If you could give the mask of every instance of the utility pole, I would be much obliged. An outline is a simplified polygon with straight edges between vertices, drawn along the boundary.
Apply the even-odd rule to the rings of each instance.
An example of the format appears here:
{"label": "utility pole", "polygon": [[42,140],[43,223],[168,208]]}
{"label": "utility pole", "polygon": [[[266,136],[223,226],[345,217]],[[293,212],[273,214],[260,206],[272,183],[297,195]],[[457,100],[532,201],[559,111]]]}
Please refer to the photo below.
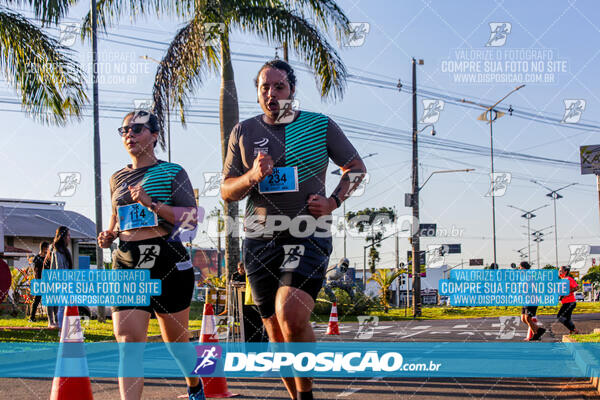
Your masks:
{"label": "utility pole", "polygon": [[543,237],[544,235],[543,231],[548,229],[552,227],[552,226],[547,227],[542,229],[535,230],[530,234],[534,237],[533,241],[537,243],[537,265],[539,269],[541,269],[540,258],[540,247],[539,249],[540,243],[545,240],[544,239]]}
{"label": "utility pole", "polygon": [[557,219],[556,204],[556,200],[560,199],[564,197],[557,192],[571,186],[575,185],[578,183],[573,183],[554,190],[546,186],[535,180],[531,180],[531,182],[535,183],[551,192],[545,195],[553,200],[554,216],[554,220],[555,252],[555,263],[556,268],[559,268],[558,259],[558,246]]}
{"label": "utility pole", "polygon": [[[491,192],[492,202],[492,217],[493,239],[493,254],[494,264],[497,266],[496,224],[495,211],[495,195],[494,166],[493,143],[493,122],[504,115],[504,113],[496,110],[494,108],[513,93],[523,88],[524,84],[517,87],[510,92],[491,106],[482,105],[462,98],[461,102],[472,104],[479,106],[486,109],[486,111],[478,117],[478,120],[488,121],[490,125],[490,148],[491,170],[492,188]],[[489,112],[489,118],[487,117]]]}
{"label": "utility pole", "polygon": [[[395,268],[397,271],[400,267],[399,256],[399,242],[397,225],[394,229],[395,254]],[[400,284],[401,280],[399,276],[397,279],[396,294],[395,292],[396,302],[396,307],[399,307],[400,291]],[[397,219],[397,215],[396,208],[394,205],[394,210],[395,220]]]}
{"label": "utility pole", "polygon": [[542,206],[529,211],[510,205],[507,206],[518,210],[524,212],[524,213],[521,217],[526,219],[527,221],[527,225],[528,255],[528,261],[531,265],[531,235],[530,220],[536,216],[533,212],[548,206],[548,204],[546,204]]}
{"label": "utility pole", "polygon": [[[418,169],[418,149],[417,104],[417,81],[416,74],[417,60],[412,57],[412,199],[413,221],[419,224],[419,192]],[[420,232],[418,225],[412,228],[412,266],[413,282],[412,286],[413,294],[413,318],[421,317],[421,299],[420,290],[421,286],[420,277],[420,240],[419,236]],[[419,65],[423,65],[423,60],[418,60]]]}
{"label": "utility pole", "polygon": [[[94,163],[94,178],[95,200],[95,213],[96,233],[97,237],[102,231],[103,226],[102,219],[102,202],[101,179],[101,153],[99,127],[98,71],[97,66],[98,59],[97,52],[97,19],[96,0],[91,0],[92,34],[91,32],[92,44],[92,55],[93,111],[93,141]],[[103,250],[96,242],[96,253],[97,269],[100,270],[104,269],[103,258]],[[104,306],[98,306],[98,318],[99,322],[105,322],[105,311]]]}

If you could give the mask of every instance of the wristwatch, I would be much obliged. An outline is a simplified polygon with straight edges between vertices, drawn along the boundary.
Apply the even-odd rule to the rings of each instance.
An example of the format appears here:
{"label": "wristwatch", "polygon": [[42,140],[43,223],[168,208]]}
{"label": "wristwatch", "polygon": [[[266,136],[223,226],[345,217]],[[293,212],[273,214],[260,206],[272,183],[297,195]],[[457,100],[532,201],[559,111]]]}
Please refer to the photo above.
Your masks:
{"label": "wristwatch", "polygon": [[333,194],[329,197],[333,198],[336,203],[336,208],[339,208],[341,204],[341,200],[339,199],[337,195]]}
{"label": "wristwatch", "polygon": [[158,207],[159,207],[158,203],[153,201],[151,204],[150,209],[152,211],[158,214]]}

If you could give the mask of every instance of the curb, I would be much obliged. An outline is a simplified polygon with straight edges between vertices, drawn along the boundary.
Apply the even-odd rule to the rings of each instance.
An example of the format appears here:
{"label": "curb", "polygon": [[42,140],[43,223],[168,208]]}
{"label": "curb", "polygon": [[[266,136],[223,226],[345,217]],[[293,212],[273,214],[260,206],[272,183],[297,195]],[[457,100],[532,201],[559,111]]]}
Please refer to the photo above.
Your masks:
{"label": "curb", "polygon": [[[589,383],[600,393],[600,371],[594,368],[590,369],[588,367],[588,374],[591,375],[589,379]],[[582,366],[588,365],[584,360],[590,356],[587,354],[583,354],[584,352],[575,350],[574,348],[573,355],[576,361],[576,362],[580,362]],[[567,343],[577,343],[570,335],[563,335],[562,342]],[[592,333],[600,333],[600,329],[596,328]]]}

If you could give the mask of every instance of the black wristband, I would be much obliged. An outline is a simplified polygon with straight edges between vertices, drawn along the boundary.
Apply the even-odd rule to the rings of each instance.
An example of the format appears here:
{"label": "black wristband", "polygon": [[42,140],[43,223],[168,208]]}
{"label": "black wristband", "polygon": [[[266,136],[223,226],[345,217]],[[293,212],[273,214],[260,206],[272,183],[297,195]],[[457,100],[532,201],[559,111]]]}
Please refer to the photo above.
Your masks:
{"label": "black wristband", "polygon": [[333,198],[336,203],[336,208],[339,208],[341,204],[341,200],[339,199],[337,195],[333,194],[329,197]]}

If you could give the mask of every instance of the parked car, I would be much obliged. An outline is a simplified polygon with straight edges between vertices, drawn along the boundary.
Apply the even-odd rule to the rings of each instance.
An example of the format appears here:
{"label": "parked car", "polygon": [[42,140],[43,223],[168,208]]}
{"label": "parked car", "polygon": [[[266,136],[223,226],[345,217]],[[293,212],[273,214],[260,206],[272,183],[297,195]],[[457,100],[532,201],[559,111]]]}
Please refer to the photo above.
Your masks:
{"label": "parked car", "polygon": [[575,297],[576,301],[585,301],[585,297],[583,293],[581,292],[575,292]]}

